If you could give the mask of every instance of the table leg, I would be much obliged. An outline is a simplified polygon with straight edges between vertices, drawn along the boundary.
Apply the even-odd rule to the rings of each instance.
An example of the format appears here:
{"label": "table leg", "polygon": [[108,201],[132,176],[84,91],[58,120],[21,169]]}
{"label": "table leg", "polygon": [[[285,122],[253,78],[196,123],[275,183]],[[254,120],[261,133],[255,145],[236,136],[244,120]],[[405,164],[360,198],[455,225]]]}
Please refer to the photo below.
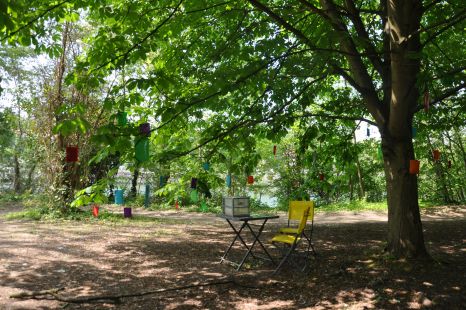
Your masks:
{"label": "table leg", "polygon": [[235,233],[236,235],[235,237],[228,248],[224,254],[221,259],[221,263],[225,260],[229,252],[236,241],[238,238],[244,246],[250,251],[250,249],[249,247],[241,236],[240,234],[246,225],[248,223],[244,222],[238,231],[231,222],[227,219],[226,219],[228,223]]}
{"label": "table leg", "polygon": [[[262,242],[261,242],[259,238],[264,228],[267,221],[267,219],[265,219],[265,220],[259,229],[257,235],[255,233],[248,223],[248,225],[247,226],[251,233],[254,237],[254,242],[251,247],[251,251],[252,249],[256,242],[257,241],[265,253],[273,264],[276,265],[273,259],[269,253],[266,249]],[[252,251],[251,254],[253,255]]]}

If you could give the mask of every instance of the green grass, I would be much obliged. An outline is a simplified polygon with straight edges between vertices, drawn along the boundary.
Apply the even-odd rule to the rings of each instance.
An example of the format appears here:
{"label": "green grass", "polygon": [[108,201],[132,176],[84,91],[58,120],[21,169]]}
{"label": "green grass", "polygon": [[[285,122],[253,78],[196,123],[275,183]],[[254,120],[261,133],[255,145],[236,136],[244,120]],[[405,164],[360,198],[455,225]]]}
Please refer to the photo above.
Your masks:
{"label": "green grass", "polygon": [[357,201],[333,203],[326,205],[318,206],[317,210],[326,212],[347,211],[387,211],[387,201],[379,202],[370,202],[355,200]]}

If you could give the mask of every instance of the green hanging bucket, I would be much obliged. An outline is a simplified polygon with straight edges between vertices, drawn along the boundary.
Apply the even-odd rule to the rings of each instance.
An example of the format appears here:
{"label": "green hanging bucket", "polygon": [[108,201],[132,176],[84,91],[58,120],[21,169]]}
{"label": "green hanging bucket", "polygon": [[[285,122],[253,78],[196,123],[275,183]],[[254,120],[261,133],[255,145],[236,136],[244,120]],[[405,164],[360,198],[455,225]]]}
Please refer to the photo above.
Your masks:
{"label": "green hanging bucket", "polygon": [[149,140],[146,136],[142,138],[136,138],[135,145],[135,156],[138,161],[141,162],[147,161],[149,158]]}
{"label": "green hanging bucket", "polygon": [[119,126],[125,126],[127,123],[127,112],[121,111],[120,110],[117,114],[117,122]]}
{"label": "green hanging bucket", "polygon": [[190,197],[192,203],[197,203],[199,200],[199,195],[197,190],[193,190],[192,192],[191,190]]}

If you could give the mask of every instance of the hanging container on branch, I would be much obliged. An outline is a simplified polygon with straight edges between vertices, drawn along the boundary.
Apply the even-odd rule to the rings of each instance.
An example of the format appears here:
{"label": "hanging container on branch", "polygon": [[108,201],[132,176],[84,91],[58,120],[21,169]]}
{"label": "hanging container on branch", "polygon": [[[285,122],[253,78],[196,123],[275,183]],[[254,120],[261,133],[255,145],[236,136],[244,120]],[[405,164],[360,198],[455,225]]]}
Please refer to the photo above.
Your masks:
{"label": "hanging container on branch", "polygon": [[250,174],[247,178],[247,184],[253,184],[254,182],[254,177],[251,175]]}
{"label": "hanging container on branch", "polygon": [[149,123],[144,123],[139,125],[139,130],[140,134],[147,137],[150,136],[151,132],[150,125]]}
{"label": "hanging container on branch", "polygon": [[149,158],[149,140],[146,136],[141,138],[136,138],[135,147],[135,155],[136,159],[140,162],[144,162],[148,160]]}
{"label": "hanging container on branch", "polygon": [[177,199],[175,202],[175,209],[178,210],[179,208],[179,204]]}
{"label": "hanging container on branch", "polygon": [[124,204],[123,189],[116,189],[114,192],[115,204],[122,205]]}
{"label": "hanging container on branch", "polygon": [[273,155],[275,156],[277,152],[277,147],[275,144],[273,147]]}
{"label": "hanging container on branch", "polygon": [[193,189],[196,189],[197,185],[197,180],[198,182],[197,178],[193,178],[191,179],[191,183],[190,187]]}
{"label": "hanging container on branch", "polygon": [[202,166],[205,171],[208,171],[210,167],[210,166],[209,162],[204,162]]}
{"label": "hanging container on branch", "polygon": [[325,177],[323,173],[320,173],[319,176],[319,180],[322,181],[323,181]]}
{"label": "hanging container on branch", "polygon": [[121,111],[120,110],[117,114],[117,124],[120,126],[125,126],[127,123],[127,112]]}
{"label": "hanging container on branch", "polygon": [[99,206],[97,204],[93,204],[92,207],[92,213],[94,217],[98,217],[99,211]]}
{"label": "hanging container on branch", "polygon": [[438,161],[440,158],[440,151],[437,149],[436,149],[432,151],[432,154],[434,161]]}
{"label": "hanging container on branch", "polygon": [[192,192],[191,190],[190,197],[192,203],[197,203],[199,200],[199,194],[197,190],[193,190]]}
{"label": "hanging container on branch", "polygon": [[409,166],[409,173],[412,174],[419,174],[420,168],[420,161],[418,160],[413,160],[415,159],[411,160],[410,159]]}
{"label": "hanging container on branch", "polygon": [[78,160],[79,148],[76,146],[67,146],[66,149],[66,162],[77,162]]}
{"label": "hanging container on branch", "polygon": [[232,178],[230,174],[229,173],[226,177],[226,184],[228,188],[230,188],[232,184]]}
{"label": "hanging container on branch", "polygon": [[160,187],[163,187],[166,183],[168,181],[168,177],[166,176],[161,176],[160,175],[159,180]]}
{"label": "hanging container on branch", "polygon": [[132,216],[132,209],[129,207],[125,207],[124,210],[124,218],[131,218]]}
{"label": "hanging container on branch", "polygon": [[370,137],[370,129],[371,128],[367,127],[366,132],[367,137]]}

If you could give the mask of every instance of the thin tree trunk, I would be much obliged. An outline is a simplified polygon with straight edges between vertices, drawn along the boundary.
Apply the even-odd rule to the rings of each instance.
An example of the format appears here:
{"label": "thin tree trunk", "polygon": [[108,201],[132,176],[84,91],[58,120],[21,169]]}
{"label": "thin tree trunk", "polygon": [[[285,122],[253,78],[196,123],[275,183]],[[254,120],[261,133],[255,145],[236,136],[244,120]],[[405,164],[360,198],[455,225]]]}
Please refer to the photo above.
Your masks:
{"label": "thin tree trunk", "polygon": [[[360,164],[359,157],[357,153],[356,158],[356,163],[358,180],[359,190],[358,195],[359,193],[359,200],[360,200],[364,199],[365,195],[365,192],[364,187],[362,174]],[[354,131],[353,134],[354,143],[356,146],[356,136]]]}
{"label": "thin tree trunk", "polygon": [[137,188],[139,173],[139,167],[136,167],[133,174],[131,190],[130,191],[132,197],[136,197],[137,195]]}
{"label": "thin tree trunk", "polygon": [[14,161],[14,177],[13,188],[15,193],[18,194],[20,193],[22,188],[21,183],[21,176],[19,159],[17,155],[18,154],[15,154],[13,159]]}

